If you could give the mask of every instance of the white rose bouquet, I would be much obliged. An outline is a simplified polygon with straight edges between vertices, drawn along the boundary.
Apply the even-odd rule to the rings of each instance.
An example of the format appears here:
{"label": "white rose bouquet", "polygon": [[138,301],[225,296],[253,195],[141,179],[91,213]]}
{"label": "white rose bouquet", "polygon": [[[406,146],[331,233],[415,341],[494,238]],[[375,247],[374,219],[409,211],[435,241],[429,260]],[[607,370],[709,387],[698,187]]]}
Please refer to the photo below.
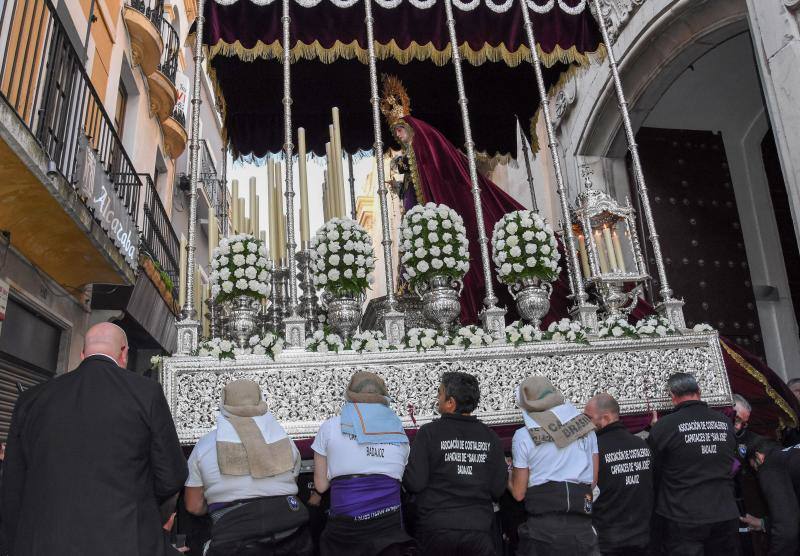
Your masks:
{"label": "white rose bouquet", "polygon": [[624,337],[631,338],[638,338],[639,335],[635,326],[630,324],[626,318],[609,317],[599,323],[598,338],[620,338]]}
{"label": "white rose bouquet", "polygon": [[466,350],[467,349],[489,345],[493,344],[494,338],[482,328],[475,325],[468,325],[458,329],[452,339],[451,344],[454,346],[462,347]]}
{"label": "white rose bouquet", "polygon": [[377,352],[387,350],[391,347],[383,332],[368,330],[364,330],[353,335],[350,341],[350,349],[359,353],[366,352]]}
{"label": "white rose bouquet", "polygon": [[692,329],[692,331],[698,333],[709,332],[713,332],[715,329],[710,325],[706,323],[697,323]]}
{"label": "white rose bouquet", "polygon": [[373,281],[375,262],[371,238],[365,229],[351,219],[333,218],[324,224],[310,241],[310,254],[314,285],[321,289],[326,289],[331,295],[338,296],[347,293],[357,296],[362,295]]}
{"label": "white rose bouquet", "polygon": [[339,335],[322,330],[316,330],[312,337],[306,339],[305,344],[305,350],[322,353],[333,352],[337,353],[345,349],[344,341]]}
{"label": "white rose bouquet", "polygon": [[211,295],[217,302],[226,301],[244,295],[257,299],[265,298],[269,290],[269,272],[267,264],[267,250],[261,240],[249,234],[239,234],[223,238],[219,243],[218,247],[213,250],[210,266]]}
{"label": "white rose bouquet", "polygon": [[524,278],[536,278],[550,283],[558,277],[560,256],[554,233],[550,225],[537,213],[527,210],[519,210],[504,215],[495,225],[492,237],[493,260],[498,272],[498,279],[505,284],[512,284]]}
{"label": "white rose bouquet", "polygon": [[211,356],[220,359],[228,358],[233,359],[235,358],[235,351],[236,345],[234,342],[216,337],[199,343],[196,355],[203,357]]}
{"label": "white rose bouquet", "polygon": [[199,344],[196,354],[202,357],[208,356],[215,357],[221,360],[225,358],[235,359],[238,355],[269,355],[273,360],[281,353],[284,342],[280,336],[271,333],[267,333],[262,337],[254,334],[249,340],[247,346],[243,348],[238,347],[235,342],[216,337],[204,341]]}
{"label": "white rose bouquet", "polygon": [[542,341],[544,339],[544,335],[540,329],[522,321],[518,320],[509,325],[505,328],[506,338],[508,343],[516,347],[523,343]]}
{"label": "white rose bouquet", "polygon": [[431,328],[419,328],[415,327],[407,330],[406,334],[401,343],[403,346],[420,351],[425,351],[433,349],[438,349],[443,350],[449,344],[450,340],[449,336]]}
{"label": "white rose bouquet", "polygon": [[404,277],[412,287],[434,275],[446,275],[458,281],[469,271],[469,261],[468,242],[462,218],[453,210],[446,206],[428,202],[425,206],[415,206],[404,215],[400,228],[399,254],[405,270]]}
{"label": "white rose bouquet", "polygon": [[583,326],[580,322],[571,320],[567,318],[560,319],[562,320],[552,322],[548,327],[543,339],[558,341],[563,341],[581,343],[587,343],[586,332]]}
{"label": "white rose bouquet", "polygon": [[663,337],[669,335],[676,334],[677,330],[672,325],[669,320],[662,316],[658,315],[651,315],[640,320],[634,325],[638,336],[643,337]]}

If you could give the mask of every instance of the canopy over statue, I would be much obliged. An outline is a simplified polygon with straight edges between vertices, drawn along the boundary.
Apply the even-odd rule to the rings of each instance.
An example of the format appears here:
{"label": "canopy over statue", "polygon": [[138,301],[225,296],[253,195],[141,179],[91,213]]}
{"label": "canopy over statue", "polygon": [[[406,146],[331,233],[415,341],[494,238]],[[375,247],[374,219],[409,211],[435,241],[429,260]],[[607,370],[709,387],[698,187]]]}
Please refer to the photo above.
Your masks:
{"label": "canopy over statue", "polygon": [[[210,75],[215,84],[223,118],[224,132],[235,156],[277,154],[282,148],[281,2],[212,0],[205,2],[204,44],[208,47]],[[363,1],[324,0],[291,2],[292,108],[294,124],[307,130],[309,150],[322,157],[327,129],[324,116],[330,106],[338,106],[349,122],[341,141],[346,152],[372,149],[373,141],[367,68]],[[511,0],[497,5],[491,0],[474,0],[468,3],[454,2],[454,13],[464,65],[464,75],[477,149],[485,153],[516,156],[516,133],[517,117],[525,129],[538,108],[539,98],[530,64],[530,50],[523,38],[520,3]],[[451,52],[442,0],[373,2],[375,38],[379,72],[398,75],[414,95],[415,116],[433,125],[458,146],[463,144],[463,130],[457,107],[458,94],[452,72],[440,67],[450,62]],[[604,52],[596,24],[583,0],[530,0],[528,4],[536,33],[539,53],[548,69],[544,72],[548,87],[557,81],[562,73],[601,58]]]}

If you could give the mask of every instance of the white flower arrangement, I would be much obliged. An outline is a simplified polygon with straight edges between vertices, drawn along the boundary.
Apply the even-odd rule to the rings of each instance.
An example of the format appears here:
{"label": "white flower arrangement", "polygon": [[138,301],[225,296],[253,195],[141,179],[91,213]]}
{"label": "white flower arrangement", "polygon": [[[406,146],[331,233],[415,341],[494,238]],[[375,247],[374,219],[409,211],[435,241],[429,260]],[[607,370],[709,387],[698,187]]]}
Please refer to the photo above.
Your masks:
{"label": "white flower arrangement", "polygon": [[523,343],[536,342],[544,340],[544,334],[539,328],[529,324],[526,324],[524,321],[518,320],[509,325],[505,328],[506,338],[507,342],[516,347]]}
{"label": "white flower arrangement", "polygon": [[424,205],[418,205],[409,210],[404,216],[400,228],[399,252],[404,269],[404,277],[412,287],[434,275],[445,275],[457,280],[462,279],[469,269],[469,259],[468,242],[462,217],[446,205],[431,203]]}
{"label": "white flower arrangement", "polygon": [[322,330],[317,330],[311,337],[306,339],[305,344],[305,350],[322,353],[333,352],[337,353],[345,349],[345,345],[343,340],[339,335]]}
{"label": "white flower arrangement", "polygon": [[563,341],[579,343],[587,343],[586,332],[583,326],[580,322],[571,320],[567,318],[560,319],[562,320],[552,322],[548,327],[543,339],[558,341]]}
{"label": "white flower arrangement", "polygon": [[443,350],[450,342],[451,338],[448,334],[443,334],[436,329],[415,327],[406,331],[406,335],[401,342],[401,345],[419,351],[425,351],[433,349],[438,349]]}
{"label": "white flower arrangement", "polygon": [[638,321],[635,325],[636,332],[639,337],[663,337],[677,333],[677,331],[670,321],[664,317],[659,315],[651,315]]}
{"label": "white flower arrangement", "polygon": [[462,347],[466,350],[472,348],[490,345],[494,342],[494,338],[482,328],[475,325],[468,325],[458,329],[451,340],[451,345],[455,346]]}
{"label": "white flower arrangement", "polygon": [[693,332],[699,333],[708,332],[712,332],[716,330],[710,325],[706,323],[697,323],[692,329]]}
{"label": "white flower arrangement", "polygon": [[375,264],[372,240],[366,230],[352,219],[332,218],[320,228],[310,242],[310,256],[313,282],[317,288],[327,290],[333,297],[347,293],[357,296],[362,295],[370,286],[374,280],[373,275]]}
{"label": "white flower arrangement", "polygon": [[228,358],[233,359],[241,355],[269,355],[274,360],[282,351],[284,341],[281,337],[272,333],[266,333],[263,337],[256,335],[251,336],[246,347],[242,348],[238,347],[236,343],[222,338],[215,337],[200,343],[196,355],[203,357],[209,356],[221,359]]}
{"label": "white flower arrangement", "polygon": [[638,338],[639,335],[636,327],[628,322],[626,318],[609,317],[599,323],[598,338],[621,338],[625,337],[630,338]]}
{"label": "white flower arrangement", "polygon": [[378,352],[387,350],[391,348],[390,344],[383,333],[379,331],[365,330],[354,334],[350,340],[350,349],[359,353],[366,352]]}
{"label": "white flower arrangement", "polygon": [[203,341],[198,344],[197,355],[204,357],[212,356],[220,360],[226,358],[234,359],[235,355],[234,348],[236,348],[236,344],[234,342],[217,337]]}
{"label": "white flower arrangement", "polygon": [[495,224],[492,236],[492,254],[500,282],[512,284],[524,278],[536,278],[550,283],[558,277],[560,255],[558,251],[556,239],[552,228],[538,213],[528,210],[521,210],[507,213]]}
{"label": "white flower arrangement", "polygon": [[210,265],[211,271],[210,278],[212,298],[218,301],[226,301],[239,296],[244,295],[259,299],[265,298],[269,290],[269,272],[267,264],[268,254],[266,248],[261,240],[249,234],[238,234],[221,239],[218,246],[213,250]]}
{"label": "white flower arrangement", "polygon": [[151,368],[152,368],[159,371],[162,369],[163,365],[163,357],[160,355],[155,355],[150,358],[150,364]]}

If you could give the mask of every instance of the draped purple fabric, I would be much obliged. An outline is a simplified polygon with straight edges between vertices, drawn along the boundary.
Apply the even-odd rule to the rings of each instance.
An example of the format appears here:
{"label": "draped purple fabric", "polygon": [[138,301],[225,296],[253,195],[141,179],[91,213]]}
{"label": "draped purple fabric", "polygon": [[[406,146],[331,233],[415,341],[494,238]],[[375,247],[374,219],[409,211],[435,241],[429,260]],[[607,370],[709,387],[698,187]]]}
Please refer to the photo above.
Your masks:
{"label": "draped purple fabric", "polygon": [[[477,317],[482,308],[485,289],[478,239],[478,227],[471,189],[471,183],[467,158],[438,130],[421,120],[408,116],[403,118],[412,128],[414,133],[412,142],[424,201],[447,205],[462,216],[469,241],[470,269],[464,279],[461,320],[464,324],[477,322]],[[506,213],[524,208],[489,179],[479,174],[479,183],[486,235],[490,239],[495,223]],[[501,306],[512,308],[513,304],[505,286],[500,286],[493,272],[493,284]]]}
{"label": "draped purple fabric", "polygon": [[[226,6],[210,0],[205,5],[205,18],[204,43],[212,47],[220,43],[233,44],[238,41],[244,49],[253,49],[260,42],[269,45],[281,39],[281,2],[274,2],[261,6],[246,0],[239,1]],[[307,45],[318,41],[322,49],[331,49],[337,41],[347,45],[355,41],[362,49],[366,49],[366,37],[363,2],[359,2],[348,8],[337,7],[328,1],[324,0],[315,6],[307,8],[292,2],[290,31],[292,48],[298,41]],[[431,44],[438,51],[444,51],[450,46],[443,1],[439,0],[432,8],[420,9],[405,1],[395,8],[387,9],[373,3],[375,41],[383,46],[393,41],[403,50],[415,43],[421,45]],[[525,41],[520,4],[515,0],[509,9],[499,13],[492,10],[482,0],[476,8],[468,11],[454,9],[454,17],[461,44],[467,43],[473,50],[479,50],[486,44],[493,46],[504,45],[509,52],[516,52]],[[543,51],[549,53],[557,49],[569,50],[574,47],[581,53],[596,51],[600,42],[600,34],[588,8],[578,15],[570,15],[556,6],[545,14],[531,12],[535,35]],[[569,6],[577,5],[580,0],[565,0]]]}

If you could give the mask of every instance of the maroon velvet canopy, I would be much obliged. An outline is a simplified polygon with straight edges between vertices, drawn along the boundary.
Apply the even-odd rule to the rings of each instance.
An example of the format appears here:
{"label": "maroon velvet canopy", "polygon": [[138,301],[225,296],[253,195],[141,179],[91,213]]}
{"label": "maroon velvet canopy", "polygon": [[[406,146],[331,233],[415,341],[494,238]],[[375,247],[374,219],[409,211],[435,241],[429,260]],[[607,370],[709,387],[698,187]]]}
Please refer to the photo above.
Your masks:
{"label": "maroon velvet canopy", "polygon": [[[309,150],[323,156],[331,106],[338,106],[342,113],[343,146],[347,152],[371,149],[373,141],[363,0],[291,0],[292,104],[294,125],[306,127]],[[276,0],[210,0],[205,7],[204,43],[208,49],[210,73],[217,90],[227,138],[235,154],[262,156],[282,149],[283,141],[281,3]],[[520,0],[473,0],[466,2],[453,0],[455,21],[464,63],[466,89],[477,148],[490,154],[516,154],[516,119],[526,128],[539,103],[523,27]],[[458,102],[443,0],[373,0],[375,41],[379,72],[398,75],[411,95],[415,115],[435,126],[457,145],[464,144]],[[599,32],[584,0],[528,0],[540,54],[547,68],[546,81],[550,87],[566,69],[586,64],[602,55]]]}

